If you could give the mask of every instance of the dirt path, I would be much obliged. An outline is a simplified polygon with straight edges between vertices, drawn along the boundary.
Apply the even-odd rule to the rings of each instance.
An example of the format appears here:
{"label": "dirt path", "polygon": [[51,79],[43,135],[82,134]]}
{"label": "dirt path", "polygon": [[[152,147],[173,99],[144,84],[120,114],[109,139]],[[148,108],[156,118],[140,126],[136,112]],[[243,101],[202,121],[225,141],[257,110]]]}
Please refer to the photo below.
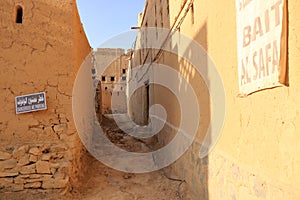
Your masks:
{"label": "dirt path", "polygon": [[[79,199],[94,200],[159,200],[157,199],[166,200],[174,200],[178,199],[179,191],[184,188],[178,186],[181,182],[168,179],[163,173],[162,171],[158,171],[144,174],[131,174],[117,171],[106,166],[88,154],[86,166],[89,166],[88,173],[83,177],[82,184],[78,190],[79,194],[78,195]],[[131,151],[140,152],[144,152],[149,150],[143,143],[123,133],[117,126],[112,119],[106,118],[104,116],[102,123],[103,128],[112,142],[120,147]]]}
{"label": "dirt path", "polygon": [[172,181],[165,178],[161,172],[155,172],[144,174],[131,174],[120,172],[105,166],[98,161],[91,157],[89,165],[89,173],[86,175],[85,180],[79,189],[79,194],[74,196],[78,196],[78,199],[95,200],[131,200],[146,199],[152,200],[163,199],[161,200],[177,199],[177,191],[179,182]]}
{"label": "dirt path", "polygon": [[[0,199],[10,200],[11,199],[22,199],[26,200],[31,199],[38,199],[55,200],[59,199],[64,200],[126,200],[162,200],[193,199],[186,195],[187,193],[185,188],[186,184],[177,180],[171,180],[162,170],[144,174],[131,174],[118,171],[104,165],[93,157],[88,152],[83,159],[85,163],[84,166],[86,167],[85,172],[80,179],[80,185],[75,187],[71,194],[67,193],[64,197],[59,194],[53,194],[45,193],[45,191],[35,191],[19,193],[12,193],[0,194]],[[150,151],[143,142],[137,140],[132,137],[125,134],[119,129],[112,119],[104,117],[102,126],[110,140],[120,147],[131,151],[140,152]]]}

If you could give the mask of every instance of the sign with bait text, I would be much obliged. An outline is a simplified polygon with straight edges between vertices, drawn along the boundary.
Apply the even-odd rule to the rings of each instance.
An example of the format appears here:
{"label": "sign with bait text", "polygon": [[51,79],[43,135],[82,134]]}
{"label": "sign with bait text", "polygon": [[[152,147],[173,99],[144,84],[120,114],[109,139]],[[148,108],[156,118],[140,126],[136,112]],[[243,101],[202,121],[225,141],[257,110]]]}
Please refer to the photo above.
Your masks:
{"label": "sign with bait text", "polygon": [[287,36],[287,29],[285,0],[236,0],[236,7],[237,13],[236,17],[237,25],[238,74],[239,90],[240,95],[247,95],[260,90],[280,86],[285,83],[286,78]]}
{"label": "sign with bait text", "polygon": [[16,110],[16,114],[26,113],[36,111],[42,110],[46,110],[47,109],[46,100],[46,96],[45,92],[43,92],[39,93],[31,94],[20,96],[15,97]]}

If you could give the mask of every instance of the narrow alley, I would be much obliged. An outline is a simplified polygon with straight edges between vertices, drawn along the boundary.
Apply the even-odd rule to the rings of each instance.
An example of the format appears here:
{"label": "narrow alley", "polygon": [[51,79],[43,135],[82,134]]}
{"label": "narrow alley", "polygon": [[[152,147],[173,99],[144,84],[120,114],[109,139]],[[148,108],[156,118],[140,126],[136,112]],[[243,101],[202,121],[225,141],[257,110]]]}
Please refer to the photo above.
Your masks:
{"label": "narrow alley", "polygon": [[300,200],[300,53],[300,0],[139,0],[135,1],[113,0],[0,0],[0,200],[226,200]]}
{"label": "narrow alley", "polygon": [[[161,200],[191,199],[187,192],[186,183],[168,176],[165,170],[163,170],[142,174],[134,174],[121,172],[106,166],[88,154],[87,153],[85,163],[88,168],[86,173],[80,182],[82,183],[78,189],[78,199],[95,200],[141,200],[143,199],[152,200],[163,199]],[[116,145],[129,151],[140,152],[150,151],[149,150],[146,145],[140,141],[135,139],[131,136],[129,136],[122,132],[110,117],[103,117],[102,126],[110,140]]]}
{"label": "narrow alley", "polygon": [[[79,180],[79,184],[74,186],[71,191],[63,191],[66,196],[62,196],[58,193],[52,194],[43,190],[32,192],[20,192],[18,196],[14,193],[5,193],[0,195],[0,200],[4,200],[8,199],[13,200],[39,199],[52,200],[62,199],[63,200],[145,200],[173,200],[182,199],[186,200],[193,199],[188,192],[185,182],[167,175],[166,169],[161,170],[149,173],[139,174],[127,173],[118,171],[104,165],[87,152],[82,158],[85,168]],[[150,151],[149,149],[142,141],[134,139],[132,136],[129,136],[120,130],[110,115],[105,115],[103,118],[101,125],[108,137],[114,144],[129,151],[140,152]]]}

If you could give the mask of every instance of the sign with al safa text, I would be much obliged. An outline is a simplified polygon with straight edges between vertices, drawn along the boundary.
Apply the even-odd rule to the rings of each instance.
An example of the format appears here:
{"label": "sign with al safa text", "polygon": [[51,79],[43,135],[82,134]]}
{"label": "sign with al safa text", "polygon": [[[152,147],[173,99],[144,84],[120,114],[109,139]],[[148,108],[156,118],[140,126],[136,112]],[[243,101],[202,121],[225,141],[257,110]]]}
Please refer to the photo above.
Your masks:
{"label": "sign with al safa text", "polygon": [[287,38],[286,31],[286,21],[285,0],[236,0],[236,7],[237,13],[236,17],[237,23],[238,76],[239,82],[239,93],[242,95],[246,95],[264,89],[280,86],[285,83],[287,50],[286,43]]}

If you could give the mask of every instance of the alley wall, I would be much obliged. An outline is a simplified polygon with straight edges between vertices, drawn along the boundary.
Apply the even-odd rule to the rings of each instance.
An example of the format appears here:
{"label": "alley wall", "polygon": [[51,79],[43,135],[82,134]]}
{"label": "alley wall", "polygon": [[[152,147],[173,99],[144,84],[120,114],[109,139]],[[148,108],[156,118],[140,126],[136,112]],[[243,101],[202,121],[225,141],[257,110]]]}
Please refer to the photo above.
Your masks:
{"label": "alley wall", "polygon": [[[77,71],[85,58],[90,51],[90,47],[80,21],[75,0],[61,1],[15,1],[5,0],[0,2],[0,36],[0,60],[1,66],[0,83],[1,87],[0,94],[1,101],[0,120],[0,191],[21,191],[25,189],[62,189],[69,188],[76,183],[82,165],[80,159],[83,148],[76,131],[72,113],[72,90]],[[16,114],[15,107],[15,97],[39,92],[46,92],[47,110],[22,114]],[[22,23],[17,22],[17,11],[20,7],[22,11]]]}
{"label": "alley wall", "polygon": [[[200,75],[191,71],[190,63],[186,62],[183,58],[164,52],[157,62],[171,66],[186,78],[196,91],[201,112],[198,131],[194,142],[185,154],[166,170],[178,178],[185,180],[196,196],[206,199],[296,199],[300,198],[299,190],[300,178],[299,167],[300,163],[299,154],[299,144],[300,118],[299,114],[300,108],[299,102],[300,98],[299,92],[300,72],[298,65],[300,61],[297,34],[300,28],[298,21],[300,16],[297,10],[300,6],[299,1],[286,1],[288,12],[288,34],[287,38],[288,44],[288,73],[289,85],[259,91],[245,97],[239,97],[238,78],[236,16],[236,1],[185,1],[179,0],[165,1],[147,0],[145,10],[139,18],[140,27],[161,27],[172,28],[177,27],[176,31],[198,42],[205,49],[215,65],[222,79],[226,95],[226,114],[223,128],[219,139],[209,155],[201,159],[199,158],[200,149],[209,126],[212,110],[212,105],[207,86],[202,79],[205,74]],[[160,86],[150,86],[150,106],[157,103],[163,105],[168,114],[167,122],[178,127],[180,122],[180,113],[178,107],[178,101],[168,89]],[[140,114],[146,101],[143,97],[145,88],[143,86],[131,99],[137,107],[130,106],[131,114],[136,121],[145,121],[145,115]],[[174,136],[167,124],[157,137],[160,147],[169,143]],[[151,59],[142,50],[137,52],[132,61],[133,68],[145,62],[152,63]],[[180,48],[180,43],[169,43],[174,48]],[[146,37],[142,34],[140,41],[145,42]],[[179,80],[173,82],[181,88]],[[198,52],[191,52],[192,56]]]}

